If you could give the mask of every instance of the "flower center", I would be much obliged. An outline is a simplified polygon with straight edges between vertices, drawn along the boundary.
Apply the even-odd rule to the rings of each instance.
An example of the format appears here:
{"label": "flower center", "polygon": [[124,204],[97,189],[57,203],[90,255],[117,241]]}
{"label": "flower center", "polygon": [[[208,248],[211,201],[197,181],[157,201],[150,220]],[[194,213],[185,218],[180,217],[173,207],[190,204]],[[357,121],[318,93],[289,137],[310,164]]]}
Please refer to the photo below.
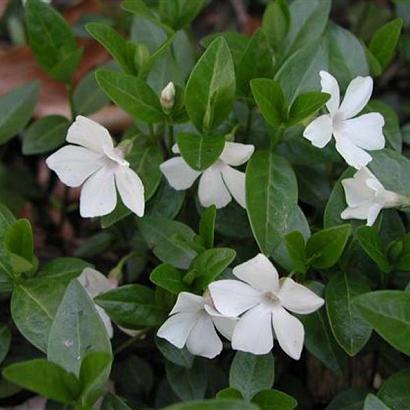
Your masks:
{"label": "flower center", "polygon": [[263,297],[266,302],[270,304],[276,304],[280,303],[280,298],[274,293],[270,291],[263,293]]}

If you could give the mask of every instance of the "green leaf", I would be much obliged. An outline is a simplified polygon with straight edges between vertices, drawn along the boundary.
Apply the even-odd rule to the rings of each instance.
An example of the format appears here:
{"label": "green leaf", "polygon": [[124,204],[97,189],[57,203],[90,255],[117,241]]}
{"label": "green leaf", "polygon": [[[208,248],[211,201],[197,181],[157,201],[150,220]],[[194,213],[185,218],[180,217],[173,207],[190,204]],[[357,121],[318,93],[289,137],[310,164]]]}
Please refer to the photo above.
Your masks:
{"label": "green leaf", "polygon": [[369,292],[370,288],[364,279],[357,275],[342,273],[338,273],[331,278],[326,287],[325,296],[326,294],[326,307],[329,320],[333,333],[340,346],[351,356],[356,355],[366,344],[371,337],[372,329],[356,310],[353,305],[352,300],[356,296]]}
{"label": "green leaf", "polygon": [[306,272],[306,262],[305,241],[304,237],[302,233],[298,231],[293,231],[285,236],[284,238],[287,250],[291,259],[293,264],[293,268],[298,272],[302,273]]}
{"label": "green leaf", "polygon": [[201,239],[203,246],[208,249],[212,248],[214,244],[214,236],[216,216],[216,207],[217,206],[213,205],[204,209],[201,215],[199,230],[199,235]]}
{"label": "green leaf", "polygon": [[73,74],[79,63],[81,58],[82,50],[77,48],[75,35],[66,21],[52,6],[40,0],[28,0],[25,7],[27,28],[31,48],[40,66],[53,78],[58,81],[69,83]]}
{"label": "green leaf", "polygon": [[208,382],[206,362],[198,359],[194,361],[192,368],[178,366],[170,362],[166,362],[166,371],[167,379],[172,389],[182,401],[186,401],[204,398],[206,391]]}
{"label": "green leaf", "polygon": [[246,195],[247,211],[253,234],[257,242],[259,247],[264,254],[270,255],[275,247],[279,244],[281,236],[286,230],[289,220],[296,208],[297,204],[297,183],[295,175],[292,169],[286,160],[274,153],[266,151],[259,151],[254,153],[247,166],[246,173]]}
{"label": "green leaf", "polygon": [[382,272],[387,273],[390,271],[390,264],[381,238],[379,235],[377,228],[373,227],[366,226],[362,226],[357,229],[357,238],[360,244],[363,249],[367,254],[377,265]]}
{"label": "green leaf", "polygon": [[381,337],[398,350],[410,356],[410,293],[405,291],[387,290],[381,290],[361,295],[355,298],[353,302],[354,305],[363,317],[374,329]]}
{"label": "green leaf", "polygon": [[250,400],[259,392],[272,387],[274,380],[274,362],[273,355],[269,353],[265,355],[255,355],[244,352],[237,352],[232,362],[229,375],[229,386],[234,388],[240,391],[245,399],[246,400]]}
{"label": "green leaf", "polygon": [[362,410],[364,404],[365,398],[369,392],[369,389],[362,387],[354,387],[343,391],[336,396],[326,408],[326,410]]}
{"label": "green leaf", "polygon": [[22,130],[29,121],[31,117],[36,104],[39,92],[39,82],[31,82],[18,87],[0,97],[0,145],[5,143]]}
{"label": "green leaf", "polygon": [[172,266],[168,264],[162,264],[158,266],[151,272],[150,277],[151,282],[172,293],[177,295],[183,291],[189,291],[188,286],[184,283],[183,278],[184,274],[180,271]]}
{"label": "green leaf", "polygon": [[123,109],[135,118],[150,123],[155,123],[163,120],[164,116],[158,96],[155,93],[143,80],[129,75],[102,69],[96,71],[96,80],[100,86],[113,102]]}
{"label": "green leaf", "polygon": [[29,264],[33,264],[34,253],[33,234],[30,222],[26,219],[20,219],[15,222],[7,229],[4,239],[4,244],[6,249],[11,253],[25,260]]}
{"label": "green leaf", "polygon": [[235,400],[215,399],[211,399],[209,400],[197,401],[182,403],[178,403],[167,407],[162,410],[258,410],[257,406],[247,402]]}
{"label": "green leaf", "polygon": [[390,408],[383,403],[379,398],[373,394],[369,393],[366,397],[364,405],[363,410],[390,410]]}
{"label": "green leaf", "polygon": [[113,321],[121,326],[133,328],[140,326],[156,326],[161,324],[164,318],[164,313],[156,303],[153,290],[145,286],[137,284],[130,284],[112,290],[96,297],[95,302],[104,309]]}
{"label": "green leaf", "polygon": [[104,393],[111,369],[112,355],[106,352],[91,352],[82,360],[79,377],[81,389],[80,404],[85,407],[93,405],[100,396]]}
{"label": "green leaf", "polygon": [[155,341],[156,345],[164,357],[169,361],[177,365],[178,366],[190,368],[192,367],[194,360],[194,356],[188,351],[186,347],[179,349],[167,341],[167,340],[157,337],[156,336]]}
{"label": "green leaf", "polygon": [[410,234],[406,234],[402,241],[402,249],[394,265],[397,270],[399,270],[410,271]]}
{"label": "green leaf", "polygon": [[279,127],[287,121],[287,107],[281,87],[276,81],[269,79],[253,79],[251,82],[251,88],[253,96],[265,120],[271,125],[275,127]]}
{"label": "green leaf", "polygon": [[274,409],[287,410],[292,410],[296,408],[298,403],[293,397],[285,393],[278,390],[273,389],[271,390],[267,390],[261,391],[254,396],[251,402],[257,404],[260,410],[270,410]]}
{"label": "green leaf", "polygon": [[234,400],[239,399],[237,400],[242,400],[243,398],[242,394],[237,389],[229,387],[219,391],[216,395],[216,398],[221,399],[230,399]]}
{"label": "green leaf", "polygon": [[101,89],[98,85],[95,78],[95,71],[91,71],[85,76],[82,79],[79,83],[75,88],[73,94],[73,104],[74,112],[78,115],[88,116],[98,111],[109,102],[109,100],[106,95]]}
{"label": "green leaf", "polygon": [[96,310],[95,305],[77,279],[73,279],[68,286],[52,323],[49,334],[47,350],[47,359],[63,367],[67,371],[79,375],[82,362],[86,356],[92,352],[103,352],[111,355],[111,344],[105,326]]}
{"label": "green leaf", "polygon": [[322,269],[326,269],[331,267],[337,263],[341,256],[351,233],[351,226],[348,224],[338,226],[324,229],[312,235],[307,242],[306,251],[307,258],[311,260],[311,265],[316,268]]}
{"label": "green leaf", "polygon": [[204,136],[200,135],[185,133],[177,135],[177,144],[183,158],[193,169],[200,171],[207,169],[219,158],[225,146],[225,139],[223,135]]}
{"label": "green leaf", "polygon": [[295,100],[290,108],[288,121],[286,126],[292,126],[302,122],[317,112],[321,108],[322,108],[329,99],[330,95],[326,93],[316,92],[310,92],[308,93],[300,94]]}
{"label": "green leaf", "polygon": [[77,398],[80,392],[80,387],[78,382],[74,375],[66,371],[58,365],[43,359],[35,359],[27,361],[13,364],[3,370],[3,376],[10,381],[29,390],[53,400],[66,404],[73,404]]}
{"label": "green leaf", "polygon": [[186,110],[191,120],[199,131],[203,131],[207,133],[222,123],[231,111],[234,103],[236,86],[235,81],[235,75],[233,62],[230,50],[225,40],[221,37],[214,39],[199,60],[190,75],[185,92],[185,98]]}
{"label": "green leaf", "polygon": [[187,26],[194,20],[201,10],[205,4],[205,0],[159,0],[159,6],[158,10],[164,22],[170,26],[175,30],[179,30]]}
{"label": "green leaf", "polygon": [[369,49],[376,58],[380,64],[383,71],[385,70],[392,60],[394,56],[395,50],[399,40],[401,31],[403,25],[403,21],[401,18],[397,18],[379,28],[373,35],[369,45]]}
{"label": "green leaf", "polygon": [[263,16],[262,23],[262,27],[269,41],[271,47],[276,51],[280,51],[280,46],[289,30],[291,21],[289,6],[287,0],[275,0],[274,2],[270,2],[266,8]]}
{"label": "green leaf", "polygon": [[410,381],[410,369],[404,369],[394,374],[385,381],[381,387],[379,391],[377,396],[383,401],[387,408],[391,408],[392,410],[396,410],[405,409],[408,405],[410,398],[410,392],[408,388]]}
{"label": "green leaf", "polygon": [[10,347],[11,341],[11,333],[8,326],[4,323],[0,323],[0,365],[5,358],[6,357]]}
{"label": "green leaf", "polygon": [[32,155],[45,153],[53,150],[64,144],[67,131],[70,125],[70,123],[67,118],[59,115],[51,115],[42,118],[31,124],[24,134],[23,145],[22,150],[24,155]]}
{"label": "green leaf", "polygon": [[111,394],[107,394],[104,398],[104,399],[101,405],[101,410],[131,410],[131,408],[127,405],[125,403],[121,398],[115,395]]}
{"label": "green leaf", "polygon": [[72,279],[80,275],[85,268],[94,266],[86,262],[81,259],[70,257],[60,257],[51,260],[42,266],[40,271],[38,274],[39,278],[54,279],[58,279],[63,282],[63,281],[67,281],[67,284]]}
{"label": "green leaf", "polygon": [[250,97],[250,80],[257,78],[273,78],[274,73],[273,64],[273,57],[266,34],[262,29],[258,29],[249,42],[247,47],[242,55],[237,68],[237,87],[239,94],[246,97]]}

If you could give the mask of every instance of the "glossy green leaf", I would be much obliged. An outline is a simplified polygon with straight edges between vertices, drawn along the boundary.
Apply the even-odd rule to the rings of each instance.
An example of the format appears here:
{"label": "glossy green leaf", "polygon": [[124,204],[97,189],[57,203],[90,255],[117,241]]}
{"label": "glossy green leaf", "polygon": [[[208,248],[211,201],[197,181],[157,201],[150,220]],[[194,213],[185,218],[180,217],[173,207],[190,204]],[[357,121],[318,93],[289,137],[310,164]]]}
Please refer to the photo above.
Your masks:
{"label": "glossy green leaf", "polygon": [[9,328],[6,324],[2,323],[0,323],[0,365],[5,358],[6,357],[10,347],[11,341],[11,333]]}
{"label": "glossy green leaf", "polygon": [[322,108],[329,99],[330,95],[326,93],[316,92],[310,92],[308,93],[300,94],[295,100],[290,108],[288,121],[287,126],[295,125],[302,122],[317,112],[321,108]]}
{"label": "glossy green leaf", "polygon": [[225,40],[221,37],[214,39],[199,60],[193,70],[188,81],[185,92],[185,102],[187,112],[191,120],[199,131],[209,132],[223,122],[232,109],[235,97],[236,86],[234,68],[232,57],[228,46]]}
{"label": "glossy green leaf", "polygon": [[267,36],[271,47],[276,51],[280,51],[280,46],[289,30],[290,26],[291,19],[290,15],[289,6],[287,0],[275,0],[274,2],[270,2],[266,8],[263,15],[262,24],[262,28]]}
{"label": "glossy green leaf", "polygon": [[237,352],[232,362],[229,375],[229,385],[234,388],[240,391],[246,400],[251,400],[255,395],[261,391],[272,387],[274,380],[274,362],[273,355],[269,353],[265,355],[255,355],[244,352]]}
{"label": "glossy green leaf", "polygon": [[127,405],[125,403],[121,398],[115,395],[111,394],[107,394],[104,398],[104,399],[101,405],[101,410],[131,410],[131,408]]}
{"label": "glossy green leaf", "polygon": [[293,264],[293,267],[296,271],[304,273],[306,270],[306,262],[305,241],[304,237],[302,233],[298,231],[294,231],[284,236],[285,243],[288,253]]}
{"label": "glossy green leaf", "polygon": [[177,144],[183,158],[193,169],[200,171],[207,169],[219,158],[225,146],[225,139],[223,135],[204,136],[195,134],[182,133],[177,135]]}
{"label": "glossy green leaf", "polygon": [[194,356],[188,351],[186,347],[179,349],[167,341],[167,340],[157,337],[156,336],[155,341],[156,345],[164,357],[169,361],[173,363],[178,366],[183,367],[191,368],[193,364],[194,360]]}
{"label": "glossy green leaf", "polygon": [[184,274],[180,271],[172,266],[168,264],[162,264],[158,266],[151,272],[150,277],[151,282],[172,293],[177,295],[183,291],[189,291],[188,286],[184,283],[183,278]]}
{"label": "glossy green leaf", "polygon": [[67,283],[72,279],[80,275],[85,268],[94,266],[78,258],[68,257],[60,257],[51,260],[42,266],[38,274],[40,278],[51,279],[58,279],[62,282],[67,281]]}
{"label": "glossy green leaf", "polygon": [[179,30],[190,24],[196,17],[199,13],[205,4],[205,0],[159,0],[159,12],[164,22],[176,30]]}
{"label": "glossy green leaf", "polygon": [[330,403],[326,408],[328,410],[362,410],[364,403],[366,397],[369,392],[369,389],[362,387],[353,387],[338,393],[334,399]]}
{"label": "glossy green leaf", "polygon": [[266,255],[270,255],[275,247],[280,241],[281,236],[285,232],[290,219],[297,205],[297,199],[298,193],[296,177],[291,167],[284,158],[272,152],[264,151],[258,151],[252,157],[248,163],[246,174],[246,195],[247,211],[253,234],[261,251]]}
{"label": "glossy green leaf", "polygon": [[34,253],[33,234],[30,222],[26,219],[19,219],[10,226],[7,230],[5,234],[4,241],[5,248],[12,254],[26,261],[29,265],[33,264]]}
{"label": "glossy green leaf", "polygon": [[9,140],[23,129],[29,121],[31,117],[36,104],[39,92],[39,82],[31,82],[18,87],[0,97],[0,145],[3,144]]}
{"label": "glossy green leaf", "polygon": [[236,400],[216,399],[211,399],[209,400],[197,401],[182,403],[178,403],[167,407],[162,410],[258,410],[258,407],[254,404]]}
{"label": "glossy green leaf", "polygon": [[277,408],[283,410],[292,410],[296,408],[298,403],[293,397],[283,392],[278,390],[273,389],[271,390],[265,390],[261,391],[254,396],[251,402],[257,404],[260,410],[269,410]]}
{"label": "glossy green leaf", "polygon": [[410,369],[403,369],[390,377],[384,382],[379,391],[377,396],[385,403],[386,407],[395,410],[405,409],[408,405],[410,398],[410,392],[408,388],[410,381]]}
{"label": "glossy green leaf", "polygon": [[216,394],[216,398],[221,399],[241,400],[243,399],[241,392],[234,388],[229,387],[220,391]]}
{"label": "glossy green leaf", "polygon": [[201,215],[199,230],[199,235],[204,246],[204,247],[208,249],[213,247],[214,243],[214,236],[216,216],[216,209],[215,205],[213,205],[204,209]]}
{"label": "glossy green leaf", "polygon": [[363,410],[392,410],[382,402],[378,397],[373,394],[369,393],[366,397],[364,405]]}
{"label": "glossy green leaf", "polygon": [[401,248],[400,252],[394,265],[397,270],[399,270],[410,271],[410,236],[408,233],[403,239],[401,243]]}

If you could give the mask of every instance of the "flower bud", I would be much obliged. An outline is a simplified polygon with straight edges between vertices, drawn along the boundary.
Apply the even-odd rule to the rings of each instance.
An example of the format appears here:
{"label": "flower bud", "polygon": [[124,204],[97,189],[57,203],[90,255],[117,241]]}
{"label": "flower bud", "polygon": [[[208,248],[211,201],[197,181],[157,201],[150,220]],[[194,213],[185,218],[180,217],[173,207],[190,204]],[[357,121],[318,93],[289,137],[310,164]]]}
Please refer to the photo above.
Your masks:
{"label": "flower bud", "polygon": [[163,111],[169,112],[173,107],[175,103],[175,87],[173,83],[174,82],[169,82],[168,84],[161,92],[160,100],[162,108],[165,110]]}

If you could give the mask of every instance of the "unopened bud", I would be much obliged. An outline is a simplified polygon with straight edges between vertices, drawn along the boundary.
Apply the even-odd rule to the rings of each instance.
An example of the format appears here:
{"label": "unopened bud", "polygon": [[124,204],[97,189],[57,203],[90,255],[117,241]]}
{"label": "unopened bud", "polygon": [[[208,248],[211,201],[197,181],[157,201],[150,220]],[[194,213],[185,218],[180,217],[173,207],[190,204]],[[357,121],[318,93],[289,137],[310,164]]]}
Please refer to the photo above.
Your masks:
{"label": "unopened bud", "polygon": [[162,108],[165,110],[163,111],[169,112],[173,107],[175,103],[175,92],[176,94],[175,87],[173,83],[174,82],[169,82],[168,84],[161,92],[160,100]]}

